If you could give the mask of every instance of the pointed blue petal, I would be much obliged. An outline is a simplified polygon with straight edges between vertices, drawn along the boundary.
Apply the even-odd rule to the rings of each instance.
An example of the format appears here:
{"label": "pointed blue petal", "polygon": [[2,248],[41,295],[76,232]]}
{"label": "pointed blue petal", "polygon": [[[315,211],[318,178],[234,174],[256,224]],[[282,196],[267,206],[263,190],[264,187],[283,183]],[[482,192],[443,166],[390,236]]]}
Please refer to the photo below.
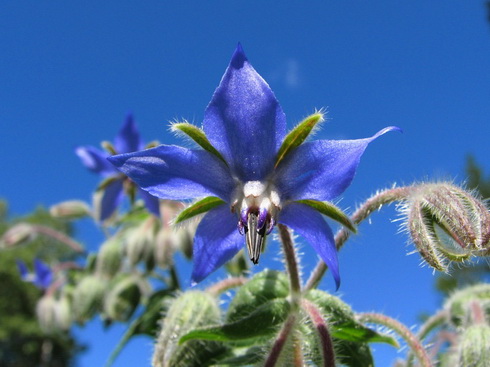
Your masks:
{"label": "pointed blue petal", "polygon": [[24,261],[20,260],[17,259],[16,261],[19,273],[22,280],[27,281],[29,273],[26,265]]}
{"label": "pointed blue petal", "polygon": [[134,121],[132,114],[128,114],[126,120],[118,134],[115,138],[114,143],[114,147],[117,153],[121,154],[124,153],[128,153],[136,151],[142,149],[143,144],[142,143],[139,132]]}
{"label": "pointed blue petal", "polygon": [[286,120],[283,111],[269,86],[249,63],[239,44],[229,65],[205,112],[203,127],[208,138],[213,145],[223,156],[230,166],[233,173],[243,181],[264,179],[266,175],[271,172],[275,162],[276,154],[285,135],[286,129]]}
{"label": "pointed blue petal", "polygon": [[112,215],[119,205],[123,197],[123,179],[117,179],[107,185],[104,189],[100,205],[100,221],[103,221],[107,219]]}
{"label": "pointed blue petal", "polygon": [[329,268],[331,271],[338,289],[340,282],[339,266],[338,261],[334,238],[331,228],[319,213],[310,207],[303,204],[294,203],[286,205],[280,213],[279,222],[286,225],[305,238]]}
{"label": "pointed blue petal", "polygon": [[113,174],[117,172],[113,166],[107,161],[108,153],[99,150],[95,148],[90,146],[80,147],[76,148],[75,152],[81,160],[83,165],[93,172],[106,176]]}
{"label": "pointed blue petal", "polygon": [[369,138],[354,140],[321,140],[305,143],[289,154],[279,166],[276,173],[276,185],[284,200],[295,200],[308,199],[324,201],[329,201],[341,194],[350,184],[354,176],[361,157],[369,143],[389,131],[400,131],[398,127],[388,127]]}
{"label": "pointed blue petal", "polygon": [[162,199],[182,200],[208,196],[217,196],[228,202],[234,187],[233,180],[228,169],[223,162],[205,150],[192,150],[176,146],[161,145],[155,148],[133,153],[112,156],[107,159],[143,189],[153,195]]}
{"label": "pointed blue petal", "polygon": [[237,217],[230,212],[230,208],[226,205],[221,205],[209,211],[201,221],[197,228],[194,241],[193,255],[194,266],[191,281],[195,284],[202,280],[233,257],[244,245],[244,237],[240,235],[237,229]]}
{"label": "pointed blue petal", "polygon": [[140,198],[142,198],[148,211],[158,217],[160,216],[160,210],[159,199],[146,191],[140,188],[138,188],[138,194]]}
{"label": "pointed blue petal", "polygon": [[52,282],[53,278],[53,274],[52,271],[49,266],[44,263],[40,260],[38,259],[34,259],[34,264],[35,278],[34,283],[38,288],[43,289],[47,289]]}

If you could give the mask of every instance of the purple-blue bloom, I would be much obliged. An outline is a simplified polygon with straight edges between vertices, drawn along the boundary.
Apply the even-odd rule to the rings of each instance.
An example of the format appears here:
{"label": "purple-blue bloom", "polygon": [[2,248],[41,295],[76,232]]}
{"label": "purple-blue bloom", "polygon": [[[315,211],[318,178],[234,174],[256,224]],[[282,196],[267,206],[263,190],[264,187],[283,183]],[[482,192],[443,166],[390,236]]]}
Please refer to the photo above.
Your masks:
{"label": "purple-blue bloom", "polygon": [[307,142],[292,150],[276,167],[277,153],[286,135],[286,119],[283,111],[269,86],[249,63],[239,44],[229,65],[205,112],[203,124],[203,129],[208,139],[224,160],[207,150],[191,149],[176,146],[162,145],[152,149],[109,157],[109,161],[149,193],[163,199],[184,200],[210,196],[218,197],[226,202],[208,211],[199,224],[194,241],[194,267],[191,281],[198,282],[229,260],[247,243],[251,260],[257,264],[263,241],[279,222],[291,228],[306,239],[331,270],[337,285],[340,281],[338,261],[332,230],[320,213],[311,207],[296,201],[309,199],[313,200],[330,201],[339,195],[350,185],[363,152],[369,143],[387,131],[399,129],[395,127],[385,128],[370,138],[338,141],[320,140]]}
{"label": "purple-blue bloom", "polygon": [[[77,147],[75,151],[85,166],[93,172],[99,174],[108,180],[101,199],[100,220],[104,221],[112,215],[122,200],[124,192],[124,185],[126,178],[111,164],[106,160],[111,154],[91,146]],[[131,114],[129,114],[125,122],[119,132],[114,139],[113,148],[116,154],[133,152],[144,149],[144,144]],[[138,188],[138,194],[143,199],[148,210],[159,217],[159,203],[158,199],[147,192]]]}
{"label": "purple-blue bloom", "polygon": [[33,283],[37,288],[44,290],[48,288],[53,280],[53,275],[52,271],[48,265],[44,263],[40,260],[36,258],[34,261],[34,273],[30,273],[27,268],[26,264],[21,260],[16,260],[18,268],[18,270],[22,280]]}

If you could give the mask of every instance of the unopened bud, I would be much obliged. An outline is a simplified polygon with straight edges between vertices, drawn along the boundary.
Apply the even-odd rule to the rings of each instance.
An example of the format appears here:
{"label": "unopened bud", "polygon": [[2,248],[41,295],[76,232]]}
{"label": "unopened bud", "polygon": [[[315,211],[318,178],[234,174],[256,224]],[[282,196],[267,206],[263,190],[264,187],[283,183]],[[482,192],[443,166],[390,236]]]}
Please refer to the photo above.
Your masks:
{"label": "unopened bud", "polygon": [[156,237],[155,250],[155,259],[157,264],[162,268],[166,268],[172,264],[173,260],[173,254],[177,245],[179,241],[179,235],[176,230],[168,226],[161,228]]}
{"label": "unopened bud", "polygon": [[484,204],[470,193],[454,185],[446,183],[439,184],[422,184],[414,190],[403,210],[407,220],[407,228],[411,238],[422,257],[426,260],[428,264],[437,269],[443,271],[447,270],[448,261],[462,261],[471,256],[482,256],[489,252],[490,228],[490,214]]}
{"label": "unopened bud", "polygon": [[486,315],[490,315],[490,284],[477,284],[456,291],[445,303],[445,308],[449,315],[449,321],[456,327],[460,327],[471,324],[485,322]]}
{"label": "unopened bud", "polygon": [[219,343],[210,341],[192,340],[179,345],[180,338],[190,331],[199,327],[216,324],[220,322],[220,310],[216,299],[206,292],[198,291],[187,291],[179,296],[172,302],[162,323],[162,329],[155,347],[153,358],[153,366],[158,367],[181,366],[196,366],[201,364],[203,360],[223,349]]}
{"label": "unopened bud", "polygon": [[123,252],[121,240],[118,233],[104,242],[102,245],[97,256],[96,264],[96,268],[97,274],[102,274],[111,277],[115,275],[120,269],[123,257]]}
{"label": "unopened bud", "polygon": [[490,327],[485,324],[479,324],[477,325],[472,325],[465,329],[461,336],[461,339],[459,347],[459,367],[486,367],[490,366]]}
{"label": "unopened bud", "polygon": [[138,279],[135,275],[127,274],[123,274],[115,278],[109,283],[109,289],[104,300],[104,313],[110,320],[127,321],[131,316],[138,305],[142,294],[140,283],[144,280]]}
{"label": "unopened bud", "polygon": [[88,275],[81,279],[74,290],[73,295],[73,313],[76,320],[82,322],[89,320],[96,312],[100,310],[105,291],[106,291],[106,281],[93,275]]}
{"label": "unopened bud", "polygon": [[82,218],[90,215],[90,209],[88,204],[82,201],[76,200],[69,200],[71,201],[66,201],[55,205],[50,208],[50,213],[53,217],[71,220],[76,219]]}
{"label": "unopened bud", "polygon": [[71,325],[71,316],[70,303],[67,297],[63,296],[58,298],[50,294],[47,294],[39,299],[36,308],[36,313],[40,327],[45,333],[52,334],[61,331],[67,331]]}
{"label": "unopened bud", "polygon": [[15,246],[20,244],[26,241],[31,241],[36,237],[36,233],[31,225],[26,223],[20,223],[15,225],[5,232],[0,241],[0,247],[6,248]]}
{"label": "unopened bud", "polygon": [[137,227],[127,231],[126,246],[126,254],[132,267],[141,261],[149,263],[153,260],[156,232],[156,222],[154,217],[151,216]]}

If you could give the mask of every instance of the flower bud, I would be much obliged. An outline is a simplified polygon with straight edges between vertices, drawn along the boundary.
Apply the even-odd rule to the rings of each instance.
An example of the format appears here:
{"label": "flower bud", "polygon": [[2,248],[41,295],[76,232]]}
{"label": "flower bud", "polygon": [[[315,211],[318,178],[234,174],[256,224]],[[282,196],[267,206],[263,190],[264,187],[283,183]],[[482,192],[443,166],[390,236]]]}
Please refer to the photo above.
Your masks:
{"label": "flower bud", "polygon": [[448,261],[463,261],[471,256],[483,256],[490,251],[489,245],[490,235],[490,214],[484,204],[468,192],[454,185],[446,183],[439,184],[423,184],[415,188],[406,205],[402,210],[407,217],[407,230],[418,251],[428,264],[441,271],[446,271],[448,267]]}
{"label": "flower bud", "polygon": [[123,253],[122,244],[120,238],[118,234],[117,234],[105,241],[102,245],[97,256],[96,264],[96,268],[97,274],[102,274],[111,277],[115,275],[120,269],[123,257]]}
{"label": "flower bud", "polygon": [[51,295],[46,295],[40,298],[36,306],[36,312],[40,327],[45,333],[55,333],[59,331],[63,331],[68,330],[71,325],[71,316],[70,303],[67,297],[63,296],[58,299]]}
{"label": "flower bud", "polygon": [[108,291],[104,299],[104,313],[110,320],[126,321],[130,318],[139,303],[142,293],[140,286],[142,279],[138,279],[135,275],[127,274],[121,274],[121,276],[116,277],[110,282]]}
{"label": "flower bud", "polygon": [[65,219],[70,220],[82,218],[90,215],[90,209],[87,203],[77,200],[69,200],[71,201],[66,201],[55,205],[50,208],[50,213],[53,217]]}
{"label": "flower bud", "polygon": [[488,367],[490,363],[490,327],[485,324],[480,324],[476,325],[471,325],[462,333],[459,348],[459,367]]}
{"label": "flower bud", "polygon": [[12,247],[18,245],[26,241],[31,241],[36,237],[36,233],[31,225],[26,223],[20,223],[15,225],[5,232],[0,241],[0,247],[5,247],[3,248]]}
{"label": "flower bud", "polygon": [[161,228],[156,237],[155,249],[155,259],[157,264],[162,268],[166,268],[173,263],[173,254],[175,251],[175,249],[179,242],[179,234],[176,229],[167,226],[162,228]]}
{"label": "flower bud", "polygon": [[216,324],[220,321],[220,311],[216,299],[206,292],[198,291],[187,291],[176,298],[171,304],[165,317],[162,322],[162,328],[156,344],[153,359],[153,367],[185,366],[204,365],[204,361],[223,351],[224,347],[220,344],[212,341],[192,340],[179,345],[180,338],[190,331],[199,327]]}
{"label": "flower bud", "polygon": [[[445,303],[445,308],[449,315],[449,321],[456,327],[461,327],[473,323],[479,319],[483,319],[490,316],[490,284],[477,284],[456,291]],[[475,317],[475,303],[481,311],[482,315],[489,315],[489,316],[481,316]]]}
{"label": "flower bud", "polygon": [[106,281],[94,275],[87,275],[79,281],[73,293],[73,311],[74,317],[77,321],[84,322],[90,319],[100,309],[106,288]]}
{"label": "flower bud", "polygon": [[138,227],[130,229],[125,233],[127,234],[125,251],[131,265],[133,266],[142,261],[146,262],[147,264],[152,262],[156,235],[156,222],[154,217],[150,216],[148,219],[143,221]]}

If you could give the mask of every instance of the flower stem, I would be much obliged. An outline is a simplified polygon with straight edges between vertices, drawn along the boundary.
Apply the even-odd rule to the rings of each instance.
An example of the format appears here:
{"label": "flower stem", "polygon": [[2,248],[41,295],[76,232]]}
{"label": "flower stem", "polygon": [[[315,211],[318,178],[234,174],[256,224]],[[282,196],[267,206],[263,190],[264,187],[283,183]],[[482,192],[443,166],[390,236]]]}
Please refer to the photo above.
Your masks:
{"label": "flower stem", "polygon": [[222,293],[228,290],[229,289],[234,288],[240,286],[244,284],[248,281],[248,279],[244,277],[233,277],[221,281],[209,287],[208,287],[206,291],[210,293],[214,296],[217,296]]}
{"label": "flower stem", "polygon": [[63,243],[75,251],[79,253],[83,253],[84,251],[83,247],[77,242],[72,239],[68,236],[52,228],[44,226],[38,225],[34,225],[33,228],[35,232],[39,233],[52,238]]}
{"label": "flower stem", "polygon": [[323,357],[323,367],[335,367],[335,355],[333,346],[333,342],[329,332],[327,324],[324,319],[317,307],[311,302],[306,299],[302,299],[302,305],[304,309],[308,314],[314,325],[318,333],[321,344],[321,348]]}
{"label": "flower stem", "polygon": [[[351,217],[352,222],[357,225],[367,218],[374,212],[382,208],[383,205],[389,204],[395,201],[403,200],[410,193],[415,189],[411,186],[388,189],[377,193],[362,204]],[[326,264],[320,259],[305,286],[305,290],[309,290],[317,286],[328,268]],[[352,233],[346,228],[341,228],[337,233],[335,237],[335,242],[337,250],[341,249]]]}
{"label": "flower stem", "polygon": [[278,224],[279,234],[281,240],[286,261],[287,271],[289,275],[290,281],[291,299],[292,297],[293,304],[299,304],[301,293],[301,286],[298,268],[297,264],[298,264],[292,238],[288,228],[282,224]]}
{"label": "flower stem", "polygon": [[398,321],[387,316],[382,314],[372,313],[363,313],[356,316],[362,322],[374,323],[382,325],[388,327],[396,332],[404,339],[411,349],[419,361],[422,367],[431,367],[433,366],[427,353],[420,341],[409,329]]}
{"label": "flower stem", "polygon": [[292,329],[296,321],[296,314],[292,313],[286,321],[273,345],[271,350],[263,367],[275,367],[278,360],[286,342],[287,342],[288,338],[291,334]]}

